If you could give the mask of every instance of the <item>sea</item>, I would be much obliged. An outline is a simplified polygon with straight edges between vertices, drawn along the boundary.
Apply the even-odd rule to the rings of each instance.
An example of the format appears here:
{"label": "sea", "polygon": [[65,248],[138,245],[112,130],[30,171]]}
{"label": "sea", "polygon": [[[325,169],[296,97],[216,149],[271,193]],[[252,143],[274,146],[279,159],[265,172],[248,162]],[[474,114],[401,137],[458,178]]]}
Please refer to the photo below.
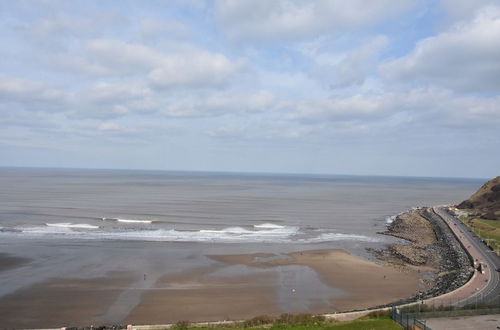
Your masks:
{"label": "sea", "polygon": [[427,178],[331,175],[218,173],[120,170],[0,168],[0,253],[23,258],[28,261],[21,267],[0,271],[0,297],[53,278],[85,278],[103,276],[112,272],[134,272],[154,277],[208,265],[214,262],[206,256],[214,254],[269,253],[282,254],[297,251],[320,249],[343,249],[366,260],[373,258],[366,248],[382,248],[398,239],[380,234],[395,215],[415,207],[458,203],[467,198],[487,180],[477,179]]}

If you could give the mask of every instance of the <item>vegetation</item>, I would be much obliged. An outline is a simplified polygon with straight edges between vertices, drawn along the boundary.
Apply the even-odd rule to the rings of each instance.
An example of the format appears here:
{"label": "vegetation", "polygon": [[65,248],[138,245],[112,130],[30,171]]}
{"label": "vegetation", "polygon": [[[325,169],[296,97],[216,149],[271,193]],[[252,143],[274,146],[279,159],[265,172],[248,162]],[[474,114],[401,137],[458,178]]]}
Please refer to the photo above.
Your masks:
{"label": "vegetation", "polygon": [[435,306],[431,304],[412,305],[400,308],[401,311],[405,313],[421,313],[434,312],[457,311],[463,310],[484,309],[491,309],[495,308],[496,309],[500,307],[500,300],[497,302],[485,303],[483,302],[473,303],[460,307],[452,305],[439,305]]}
{"label": "vegetation", "polygon": [[479,236],[486,241],[491,248],[496,251],[500,250],[500,221],[496,220],[488,220],[475,217],[469,217],[463,216],[459,218],[463,222],[470,228]]}
{"label": "vegetation", "polygon": [[464,201],[457,206],[460,209],[469,209],[474,215],[483,219],[500,220],[500,176],[499,176],[487,182],[476,192],[468,199]]}
{"label": "vegetation", "polygon": [[190,324],[190,322],[185,320],[179,320],[173,327],[173,329],[180,330],[187,330],[189,328]]}
{"label": "vegetation", "polygon": [[258,330],[262,329],[271,330],[336,330],[349,329],[360,330],[367,329],[380,330],[384,329],[393,330],[398,330],[402,329],[396,322],[392,321],[386,312],[381,313],[376,313],[357,320],[345,322],[328,321],[322,316],[316,316],[309,314],[283,314],[278,317],[273,317],[265,315],[256,317],[238,324],[223,325],[199,327],[191,326],[186,321],[178,322],[174,328],[181,330],[191,329],[194,330],[230,330],[253,329]]}

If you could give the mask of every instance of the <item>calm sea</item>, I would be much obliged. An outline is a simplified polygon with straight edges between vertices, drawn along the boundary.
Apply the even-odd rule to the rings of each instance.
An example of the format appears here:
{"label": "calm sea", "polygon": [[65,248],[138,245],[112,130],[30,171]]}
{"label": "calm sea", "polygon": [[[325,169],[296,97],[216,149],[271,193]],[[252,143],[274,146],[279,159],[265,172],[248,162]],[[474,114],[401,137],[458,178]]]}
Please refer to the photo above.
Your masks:
{"label": "calm sea", "polygon": [[285,252],[322,248],[341,248],[359,256],[368,257],[365,247],[378,247],[394,242],[394,238],[377,234],[384,229],[391,216],[413,207],[457,203],[468,197],[482,184],[484,180],[385,177],[196,173],[148,171],[44,169],[18,169],[0,168],[0,252],[28,258],[30,262],[23,267],[0,273],[0,296],[25,286],[53,277],[99,276],[111,271],[131,271],[158,275],[209,264],[206,254],[223,253]]}

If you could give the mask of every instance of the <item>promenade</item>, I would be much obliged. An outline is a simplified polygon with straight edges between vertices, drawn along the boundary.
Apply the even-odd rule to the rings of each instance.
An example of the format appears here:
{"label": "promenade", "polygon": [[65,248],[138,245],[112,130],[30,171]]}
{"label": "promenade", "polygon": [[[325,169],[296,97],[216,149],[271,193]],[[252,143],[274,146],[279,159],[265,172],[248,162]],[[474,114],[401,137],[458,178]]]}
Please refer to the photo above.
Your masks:
{"label": "promenade", "polygon": [[429,299],[426,302],[437,305],[447,305],[451,304],[461,306],[467,304],[473,304],[481,302],[498,302],[498,291],[500,288],[500,281],[498,272],[496,270],[499,261],[497,256],[490,251],[484,244],[477,240],[464,224],[450,214],[443,207],[434,207],[433,211],[445,221],[464,247],[476,266],[483,265],[483,273],[476,270],[472,278],[468,283],[454,291],[438,297]]}

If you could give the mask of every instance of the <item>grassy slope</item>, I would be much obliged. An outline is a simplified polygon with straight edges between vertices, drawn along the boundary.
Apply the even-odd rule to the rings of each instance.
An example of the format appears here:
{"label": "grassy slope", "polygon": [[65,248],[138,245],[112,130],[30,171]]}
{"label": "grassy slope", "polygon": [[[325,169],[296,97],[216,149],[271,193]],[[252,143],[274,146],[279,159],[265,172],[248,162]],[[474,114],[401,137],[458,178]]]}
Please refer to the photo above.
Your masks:
{"label": "grassy slope", "polygon": [[499,176],[487,182],[477,191],[468,199],[459,204],[458,207],[460,209],[471,209],[473,213],[485,219],[493,219],[500,220],[500,176]]}
{"label": "grassy slope", "polygon": [[345,330],[349,329],[358,330],[401,330],[402,328],[400,325],[388,318],[376,318],[371,319],[364,319],[346,322],[330,323],[326,323],[319,325],[284,325],[276,324],[271,327],[234,328],[220,327],[189,327],[189,330],[240,330],[244,329],[261,330],[312,330]]}
{"label": "grassy slope", "polygon": [[493,247],[496,250],[500,249],[500,221],[496,220],[488,220],[471,217],[459,217],[463,222],[477,234],[480,234],[481,239],[489,239],[493,240],[490,243]]}

